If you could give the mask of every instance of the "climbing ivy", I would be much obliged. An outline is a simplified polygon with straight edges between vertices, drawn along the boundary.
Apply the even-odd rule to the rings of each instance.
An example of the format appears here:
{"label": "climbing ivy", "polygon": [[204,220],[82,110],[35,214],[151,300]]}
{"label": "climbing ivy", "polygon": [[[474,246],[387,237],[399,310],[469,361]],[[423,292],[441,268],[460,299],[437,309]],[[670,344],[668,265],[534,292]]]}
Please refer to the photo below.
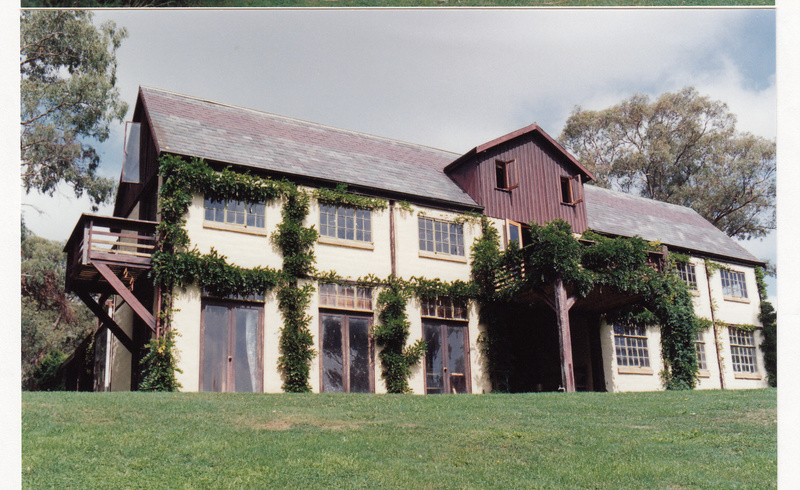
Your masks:
{"label": "climbing ivy", "polygon": [[765,369],[767,372],[767,379],[771,387],[777,387],[777,314],[775,308],[767,299],[767,290],[765,280],[765,270],[758,266],[755,270],[757,283],[761,299],[759,319],[762,324],[762,333],[763,339],[760,347],[764,356]]}
{"label": "climbing ivy", "polygon": [[323,203],[332,205],[353,207],[362,209],[377,210],[382,210],[388,208],[388,201],[383,199],[370,197],[351,193],[347,191],[347,185],[340,183],[334,189],[326,188],[318,188],[313,191],[313,196]]}
{"label": "climbing ivy", "polygon": [[408,381],[412,367],[420,361],[426,350],[426,344],[424,340],[418,339],[412,346],[406,346],[409,335],[409,324],[405,310],[407,305],[408,293],[399,281],[390,281],[389,285],[378,294],[377,305],[380,310],[379,321],[372,330],[377,345],[383,348],[378,355],[382,365],[382,375],[388,393],[406,393],[410,392]]}
{"label": "climbing ivy", "polygon": [[139,391],[177,391],[181,386],[176,377],[176,372],[183,372],[176,365],[175,343],[174,339],[176,334],[175,329],[170,329],[158,338],[154,338],[149,341],[146,351],[140,362],[142,377],[138,386]]}
{"label": "climbing ivy", "polygon": [[606,321],[645,326],[658,324],[661,328],[661,349],[665,367],[662,376],[667,389],[687,389],[695,386],[697,371],[694,337],[698,324],[687,286],[671,271],[659,272],[646,263],[650,244],[638,238],[610,238],[589,232],[576,239],[568,223],[557,219],[543,226],[534,223],[530,225],[530,245],[521,251],[514,241],[504,253],[497,247],[498,234],[488,222],[483,220],[483,235],[472,247],[472,275],[479,288],[478,301],[485,330],[480,340],[492,379],[496,380],[508,366],[505,357],[510,340],[502,327],[503,315],[516,293],[522,290],[544,286],[559,278],[572,287],[573,294],[584,297],[597,288],[609,289],[639,300],[626,307],[607,313]]}

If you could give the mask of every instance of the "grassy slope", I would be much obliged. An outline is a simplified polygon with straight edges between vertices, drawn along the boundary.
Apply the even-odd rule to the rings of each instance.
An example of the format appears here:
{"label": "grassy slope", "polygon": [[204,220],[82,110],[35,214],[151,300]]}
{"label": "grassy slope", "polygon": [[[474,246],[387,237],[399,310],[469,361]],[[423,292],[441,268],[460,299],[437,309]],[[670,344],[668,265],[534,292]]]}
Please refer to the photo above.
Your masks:
{"label": "grassy slope", "polygon": [[90,393],[24,393],[22,400],[22,487],[256,487],[510,487],[653,488],[657,487],[768,488],[776,486],[777,447],[776,390],[608,394],[595,393],[462,396],[321,395]]}

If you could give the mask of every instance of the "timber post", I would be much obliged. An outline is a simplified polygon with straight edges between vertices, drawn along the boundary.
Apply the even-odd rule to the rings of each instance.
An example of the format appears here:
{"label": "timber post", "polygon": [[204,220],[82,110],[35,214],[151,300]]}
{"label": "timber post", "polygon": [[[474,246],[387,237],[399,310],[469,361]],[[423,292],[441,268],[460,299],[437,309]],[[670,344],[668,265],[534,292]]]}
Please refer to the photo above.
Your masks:
{"label": "timber post", "polygon": [[554,288],[554,308],[557,319],[561,365],[562,386],[566,392],[575,392],[574,366],[573,361],[569,317],[569,310],[576,300],[573,298],[569,299],[562,278],[558,277],[555,281]]}

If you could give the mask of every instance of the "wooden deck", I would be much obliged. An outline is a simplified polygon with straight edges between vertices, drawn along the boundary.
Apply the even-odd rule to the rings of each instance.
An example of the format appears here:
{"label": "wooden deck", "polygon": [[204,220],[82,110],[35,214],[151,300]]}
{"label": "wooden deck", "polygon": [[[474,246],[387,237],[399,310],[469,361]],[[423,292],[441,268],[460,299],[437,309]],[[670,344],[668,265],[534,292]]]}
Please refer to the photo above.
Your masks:
{"label": "wooden deck", "polygon": [[92,293],[113,294],[116,290],[102,272],[104,266],[130,288],[137,279],[150,270],[152,254],[155,250],[155,231],[157,223],[153,222],[83,214],[79,220],[64,249],[67,254],[66,286],[69,291],[86,290]]}

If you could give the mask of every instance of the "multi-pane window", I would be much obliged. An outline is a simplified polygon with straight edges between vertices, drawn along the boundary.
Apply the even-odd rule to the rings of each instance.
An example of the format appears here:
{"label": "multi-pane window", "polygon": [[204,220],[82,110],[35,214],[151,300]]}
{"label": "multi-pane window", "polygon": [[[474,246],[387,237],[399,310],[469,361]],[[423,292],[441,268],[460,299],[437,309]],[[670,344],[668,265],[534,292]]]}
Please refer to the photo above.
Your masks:
{"label": "multi-pane window", "polygon": [[647,343],[646,331],[644,327],[640,326],[634,326],[614,325],[614,333],[617,363],[620,366],[650,367]]}
{"label": "multi-pane window", "polygon": [[352,285],[330,284],[323,283],[319,285],[320,297],[320,306],[329,308],[346,309],[366,311],[372,311],[372,290],[369,288],[363,288]]}
{"label": "multi-pane window", "polygon": [[754,336],[753,331],[748,331],[731,327],[729,327],[729,333],[731,348],[731,359],[734,373],[757,373],[757,368]]}
{"label": "multi-pane window", "polygon": [[695,265],[690,263],[682,263],[678,262],[676,266],[677,271],[682,280],[687,284],[690,290],[698,290],[696,274]]}
{"label": "multi-pane window", "polygon": [[420,216],[419,219],[419,240],[420,250],[442,254],[461,256],[465,256],[463,229],[463,225],[451,222]]}
{"label": "multi-pane window", "polygon": [[353,240],[367,242],[372,242],[371,227],[371,211],[367,209],[360,209],[343,206],[337,206],[325,204],[320,204],[320,235],[347,240]]}
{"label": "multi-pane window", "polygon": [[698,368],[702,370],[708,370],[707,361],[705,349],[705,343],[702,331],[697,331],[695,337],[695,345],[698,364]]}
{"label": "multi-pane window", "polygon": [[726,269],[722,269],[721,274],[723,293],[724,296],[735,298],[748,298],[747,293],[744,273]]}
{"label": "multi-pane window", "polygon": [[265,228],[265,204],[261,203],[254,203],[231,200],[222,201],[206,198],[204,203],[205,213],[205,220],[210,221],[229,224],[238,225],[246,227]]}
{"label": "multi-pane window", "polygon": [[421,301],[421,315],[424,317],[446,319],[467,320],[467,306],[465,301],[454,300],[448,297],[438,297],[434,300],[425,300]]}

